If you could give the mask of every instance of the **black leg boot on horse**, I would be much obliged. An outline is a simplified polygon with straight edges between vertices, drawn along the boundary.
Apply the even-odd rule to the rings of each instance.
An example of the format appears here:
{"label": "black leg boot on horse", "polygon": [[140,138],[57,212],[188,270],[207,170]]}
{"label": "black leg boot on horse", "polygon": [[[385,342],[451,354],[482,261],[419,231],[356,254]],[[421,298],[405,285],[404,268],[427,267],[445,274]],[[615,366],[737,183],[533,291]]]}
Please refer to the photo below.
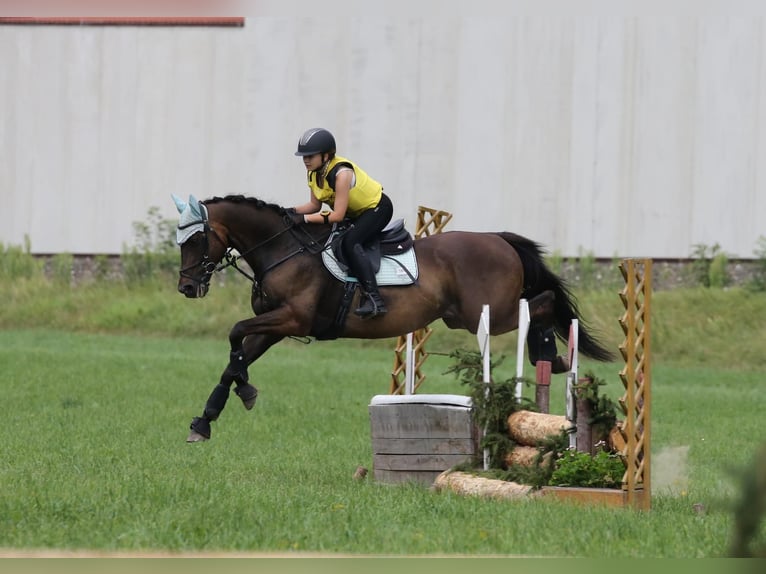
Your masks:
{"label": "black leg boot on horse", "polygon": [[249,379],[247,365],[243,350],[230,352],[230,362],[219,383],[215,387],[208,398],[205,408],[201,417],[194,417],[190,426],[190,432],[187,442],[199,442],[211,439],[211,423],[218,419],[226,404],[229,397],[232,382],[236,383],[235,392],[242,401],[247,410],[252,409],[256,401],[258,393],[257,389],[248,383]]}
{"label": "black leg boot on horse", "polygon": [[387,309],[379,291],[372,265],[366,255],[362,246],[358,244],[353,247],[352,254],[353,270],[360,284],[363,293],[361,305],[355,310],[355,314],[366,319],[385,314]]}

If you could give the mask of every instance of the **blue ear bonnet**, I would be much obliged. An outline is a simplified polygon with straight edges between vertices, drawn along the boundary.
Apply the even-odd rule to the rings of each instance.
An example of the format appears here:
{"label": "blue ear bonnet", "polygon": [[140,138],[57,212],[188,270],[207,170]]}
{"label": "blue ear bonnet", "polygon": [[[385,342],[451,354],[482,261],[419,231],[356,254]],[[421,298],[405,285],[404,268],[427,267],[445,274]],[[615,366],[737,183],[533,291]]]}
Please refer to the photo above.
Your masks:
{"label": "blue ear bonnet", "polygon": [[189,239],[196,232],[204,231],[207,218],[207,208],[197,200],[194,196],[190,194],[188,203],[175,195],[171,194],[180,215],[177,231],[176,241],[178,245],[181,245]]}

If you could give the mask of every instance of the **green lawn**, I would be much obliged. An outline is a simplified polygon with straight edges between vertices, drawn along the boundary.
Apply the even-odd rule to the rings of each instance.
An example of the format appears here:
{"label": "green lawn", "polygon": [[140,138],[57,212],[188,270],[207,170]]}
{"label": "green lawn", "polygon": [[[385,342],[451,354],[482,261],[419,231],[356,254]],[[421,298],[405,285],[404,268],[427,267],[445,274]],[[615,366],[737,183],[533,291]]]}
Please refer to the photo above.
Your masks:
{"label": "green lawn", "polygon": [[[185,444],[190,418],[199,415],[228,358],[227,333],[232,323],[248,315],[248,284],[237,276],[218,276],[207,299],[190,302],[176,293],[172,276],[138,284],[100,282],[73,287],[35,275],[28,279],[0,277],[0,378],[5,416],[0,474],[0,549],[84,549],[103,551],[315,552],[383,556],[419,555],[637,557],[725,557],[732,534],[734,505],[742,498],[741,471],[766,439],[764,423],[766,354],[766,295],[742,290],[686,289],[654,293],[652,316],[652,510],[646,514],[627,509],[570,506],[553,500],[502,502],[464,498],[412,485],[391,486],[351,479],[357,466],[372,467],[368,405],[372,395],[388,393],[394,341],[336,341],[306,345],[289,340],[277,345],[250,369],[251,380],[261,392],[254,410],[247,412],[233,394],[208,443]],[[473,334],[449,331],[437,322],[427,348],[425,393],[468,393],[448,371],[451,350],[477,348]],[[623,309],[615,291],[578,291],[582,315],[615,350],[624,338],[617,321]],[[507,357],[493,374],[498,381],[515,375],[515,333],[491,339],[494,358]],[[584,361],[579,368],[608,382],[602,392],[615,399],[624,393],[618,375],[621,365]],[[563,413],[563,377],[554,377],[551,410]],[[762,521],[759,540],[766,538]]]}
{"label": "green lawn", "polygon": [[[369,555],[445,554],[607,557],[714,557],[726,555],[732,527],[732,508],[739,496],[738,472],[764,440],[764,384],[761,371],[657,362],[654,367],[653,446],[655,489],[650,512],[573,506],[550,500],[498,502],[435,493],[419,486],[390,486],[351,479],[356,466],[372,466],[368,406],[371,396],[387,392],[393,357],[391,341],[314,343],[307,346],[290,340],[276,346],[249,371],[261,394],[253,411],[246,412],[234,394],[213,430],[213,440],[203,444],[184,443],[191,417],[199,414],[229,355],[224,334],[217,338],[142,334],[125,335],[6,327],[0,333],[0,388],[4,389],[5,429],[0,470],[0,548],[124,550],[318,552]],[[449,359],[436,355],[427,362],[427,392],[464,393],[459,382],[444,373]],[[618,364],[598,365],[586,362],[580,367],[608,380],[607,395],[619,394]],[[197,309],[208,302],[181,302]],[[704,504],[704,512],[694,512],[694,504]],[[513,370],[511,358],[502,368]]]}

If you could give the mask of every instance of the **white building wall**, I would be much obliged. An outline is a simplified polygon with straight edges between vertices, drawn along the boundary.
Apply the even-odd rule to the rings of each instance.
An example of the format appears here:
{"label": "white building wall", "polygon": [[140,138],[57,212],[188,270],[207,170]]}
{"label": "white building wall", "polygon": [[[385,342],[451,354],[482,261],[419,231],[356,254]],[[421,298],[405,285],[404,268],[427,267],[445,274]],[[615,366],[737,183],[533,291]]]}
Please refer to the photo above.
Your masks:
{"label": "white building wall", "polygon": [[562,255],[688,257],[694,244],[718,245],[732,257],[752,257],[760,235],[766,235],[766,190],[764,186],[766,107],[763,19],[486,17],[358,18],[333,16],[305,18],[248,18],[243,28],[0,26],[0,204],[4,212],[0,243],[21,245],[28,235],[34,253],[120,253],[134,239],[133,226],[154,205],[168,218],[177,217],[169,193],[207,197],[238,192],[289,206],[306,200],[305,171],[293,152],[302,130],[319,125],[334,131],[341,154],[353,159],[383,183],[395,204],[395,216],[414,222],[418,204],[453,212],[449,229],[508,230],[527,235]]}

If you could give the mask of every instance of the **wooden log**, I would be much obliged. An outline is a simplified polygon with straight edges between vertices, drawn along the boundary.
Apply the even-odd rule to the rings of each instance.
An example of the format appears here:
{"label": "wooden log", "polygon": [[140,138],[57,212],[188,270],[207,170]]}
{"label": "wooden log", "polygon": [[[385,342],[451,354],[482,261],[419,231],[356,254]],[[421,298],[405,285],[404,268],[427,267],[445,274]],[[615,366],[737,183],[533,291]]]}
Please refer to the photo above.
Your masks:
{"label": "wooden log", "polygon": [[519,444],[529,446],[535,446],[548,437],[560,434],[562,430],[566,430],[571,428],[571,424],[567,421],[566,417],[561,415],[554,415],[523,410],[514,413],[509,416],[507,421],[511,438]]}
{"label": "wooden log", "polygon": [[433,487],[437,492],[448,490],[461,495],[467,495],[498,499],[516,499],[529,497],[533,492],[533,487],[512,482],[474,476],[468,473],[445,471],[438,476],[434,482]]}
{"label": "wooden log", "polygon": [[505,461],[508,466],[512,466],[517,465],[529,467],[533,466],[536,458],[540,451],[536,447],[519,445],[506,454]]}

